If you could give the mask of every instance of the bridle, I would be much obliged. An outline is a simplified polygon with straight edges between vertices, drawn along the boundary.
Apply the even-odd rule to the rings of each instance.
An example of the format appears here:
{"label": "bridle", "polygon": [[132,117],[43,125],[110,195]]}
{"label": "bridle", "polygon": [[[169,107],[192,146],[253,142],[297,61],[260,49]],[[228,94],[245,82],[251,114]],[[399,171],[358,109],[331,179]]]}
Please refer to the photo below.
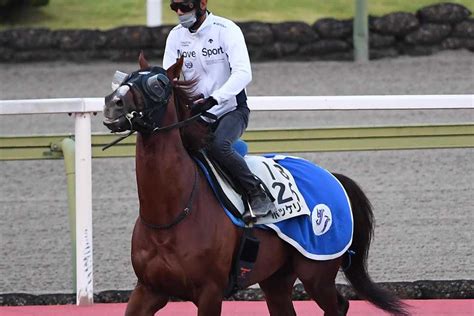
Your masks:
{"label": "bridle", "polygon": [[161,132],[166,132],[174,129],[183,127],[198,119],[202,115],[206,116],[210,113],[198,113],[182,121],[177,122],[167,126],[159,126],[158,122],[163,116],[170,98],[172,94],[174,97],[175,106],[179,106],[180,102],[173,90],[175,86],[168,78],[165,71],[161,68],[157,67],[152,67],[150,71],[137,71],[132,73],[126,77],[120,86],[129,86],[131,94],[139,94],[145,105],[143,111],[133,111],[122,114],[118,119],[125,118],[129,124],[129,132],[113,141],[101,150],[105,150],[125,139],[138,131],[143,133],[150,134]]}

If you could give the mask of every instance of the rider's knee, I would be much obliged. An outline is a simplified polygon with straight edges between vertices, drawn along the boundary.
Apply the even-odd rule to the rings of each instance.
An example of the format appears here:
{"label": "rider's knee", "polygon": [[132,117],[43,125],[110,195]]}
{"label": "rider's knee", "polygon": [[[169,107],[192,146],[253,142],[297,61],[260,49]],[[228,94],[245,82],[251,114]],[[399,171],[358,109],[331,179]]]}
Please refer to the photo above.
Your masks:
{"label": "rider's knee", "polygon": [[212,156],[218,159],[221,158],[227,157],[228,155],[232,154],[232,142],[226,138],[222,138],[216,137],[208,149]]}

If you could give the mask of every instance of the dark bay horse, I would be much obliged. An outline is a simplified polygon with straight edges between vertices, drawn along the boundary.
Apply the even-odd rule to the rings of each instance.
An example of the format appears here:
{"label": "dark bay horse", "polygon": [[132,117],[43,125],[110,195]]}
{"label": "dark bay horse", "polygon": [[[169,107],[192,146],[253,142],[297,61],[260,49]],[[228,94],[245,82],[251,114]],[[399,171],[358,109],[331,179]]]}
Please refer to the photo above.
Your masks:
{"label": "dark bay horse", "polygon": [[[139,214],[133,231],[131,258],[138,282],[130,297],[126,311],[128,316],[153,315],[166,305],[171,296],[194,302],[198,309],[198,315],[205,316],[220,315],[225,290],[228,284],[231,267],[241,239],[242,229],[234,225],[224,212],[207,181],[191,156],[186,143],[188,129],[192,129],[193,124],[183,128],[190,111],[186,106],[192,102],[191,92],[193,82],[177,81],[183,64],[182,58],[166,71],[159,67],[153,67],[140,55],[140,70],[131,74],[115,92],[105,98],[104,124],[114,131],[138,131],[136,146],[136,172],[139,200]],[[247,286],[258,283],[263,291],[271,315],[296,315],[291,298],[294,281],[299,278],[308,294],[327,315],[346,315],[349,304],[336,290],[335,279],[341,265],[347,258],[347,253],[338,258],[325,261],[309,260],[269,230],[254,229],[254,234],[260,241],[260,248],[254,268],[250,275]],[[395,296],[374,284],[367,273],[367,259],[373,228],[373,217],[370,202],[356,183],[344,175],[334,174],[346,190],[352,205],[354,224],[351,265],[343,272],[358,294],[385,311],[394,314],[407,315],[403,303]]]}

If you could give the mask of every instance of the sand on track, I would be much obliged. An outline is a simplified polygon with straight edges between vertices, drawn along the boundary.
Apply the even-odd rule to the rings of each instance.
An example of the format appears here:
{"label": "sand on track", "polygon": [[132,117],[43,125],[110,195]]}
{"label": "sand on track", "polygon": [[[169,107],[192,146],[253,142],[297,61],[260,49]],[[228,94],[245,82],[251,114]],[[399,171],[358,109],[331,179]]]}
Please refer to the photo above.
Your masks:
{"label": "sand on track", "polygon": [[[299,154],[330,170],[345,174],[358,182],[368,195],[374,206],[376,229],[370,255],[369,270],[375,281],[411,281],[423,279],[471,279],[474,274],[472,233],[474,180],[474,149],[439,149],[433,150],[374,151]],[[0,164],[0,293],[24,292],[39,293],[72,292],[70,247],[65,174],[62,160],[48,161],[5,161]],[[403,57],[360,64],[345,62],[274,62],[253,64],[253,80],[248,89],[248,95],[339,95],[472,94],[474,90],[474,55],[466,51],[450,51],[427,57]],[[133,159],[129,158],[93,159],[94,291],[132,289],[136,280],[130,263],[130,237],[137,211],[137,199]],[[109,93],[111,77],[116,69],[135,71],[136,63],[92,62],[83,64],[59,62],[45,63],[0,64],[0,99],[56,98],[61,97],[101,97]],[[474,122],[474,109],[450,111],[442,110],[418,111],[336,111],[271,113],[253,111],[249,128],[383,125]],[[0,135],[16,135],[73,133],[74,120],[66,115],[35,115],[31,116],[0,116]],[[93,119],[93,132],[106,132],[99,115]]]}

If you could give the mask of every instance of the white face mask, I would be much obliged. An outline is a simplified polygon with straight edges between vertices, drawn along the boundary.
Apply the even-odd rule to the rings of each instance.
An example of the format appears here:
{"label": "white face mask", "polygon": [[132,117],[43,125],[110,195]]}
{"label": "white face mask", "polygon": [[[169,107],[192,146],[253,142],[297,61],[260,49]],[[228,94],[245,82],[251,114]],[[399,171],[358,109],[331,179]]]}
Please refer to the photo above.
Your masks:
{"label": "white face mask", "polygon": [[189,29],[191,27],[195,24],[197,20],[196,18],[195,11],[191,11],[191,12],[178,16],[180,23],[182,26]]}

